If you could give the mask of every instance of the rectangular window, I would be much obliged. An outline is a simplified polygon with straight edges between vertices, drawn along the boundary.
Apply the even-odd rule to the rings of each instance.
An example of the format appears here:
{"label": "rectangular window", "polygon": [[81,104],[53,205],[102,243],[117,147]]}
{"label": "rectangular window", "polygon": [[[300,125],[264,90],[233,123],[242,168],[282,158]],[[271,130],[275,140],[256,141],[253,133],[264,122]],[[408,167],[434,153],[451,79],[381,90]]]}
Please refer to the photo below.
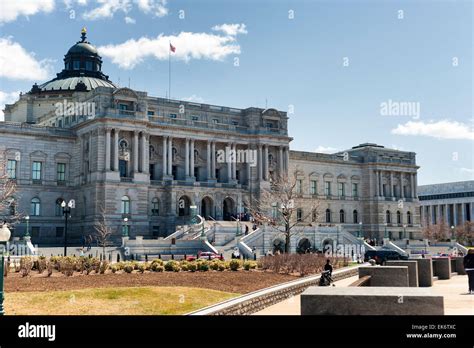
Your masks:
{"label": "rectangular window", "polygon": [[41,180],[41,176],[42,162],[35,161],[34,163],[33,161],[32,174],[32,179],[35,180]]}
{"label": "rectangular window", "polygon": [[64,163],[58,163],[57,166],[57,181],[63,182],[67,179],[65,177],[66,171],[66,164]]}
{"label": "rectangular window", "polygon": [[86,60],[85,65],[86,70],[91,71],[93,70],[93,65],[91,61],[87,61]]}
{"label": "rectangular window", "polygon": [[155,165],[153,164],[149,164],[149,170],[150,176],[150,180],[154,180],[155,170]]}
{"label": "rectangular window", "polygon": [[296,191],[298,194],[302,194],[303,192],[302,184],[302,180],[299,180],[299,178],[296,182]]}
{"label": "rectangular window", "polygon": [[313,195],[317,195],[317,181],[315,180],[311,180],[311,194]]}
{"label": "rectangular window", "polygon": [[239,124],[238,121],[232,121],[232,125],[237,126]]}
{"label": "rectangular window", "polygon": [[303,210],[300,208],[298,208],[297,211],[297,221],[300,222],[302,221],[303,217]]}
{"label": "rectangular window", "polygon": [[218,119],[213,119],[212,122],[216,124],[220,122],[219,121]]}
{"label": "rectangular window", "polygon": [[327,196],[331,196],[331,182],[327,181],[325,183],[325,195]]}
{"label": "rectangular window", "polygon": [[73,69],[75,70],[79,70],[80,68],[80,61],[75,60],[74,62],[73,60]]}
{"label": "rectangular window", "polygon": [[119,160],[119,169],[120,177],[128,177],[128,174],[127,161],[123,160]]}
{"label": "rectangular window", "polygon": [[354,197],[358,197],[358,185],[357,183],[353,183],[352,186],[352,196]]}
{"label": "rectangular window", "polygon": [[64,227],[56,227],[56,237],[58,238],[63,237],[64,231]]}
{"label": "rectangular window", "polygon": [[344,197],[345,195],[345,183],[338,183],[338,191],[339,197]]}
{"label": "rectangular window", "polygon": [[175,118],[177,118],[177,114],[169,114],[169,118],[177,119]]}
{"label": "rectangular window", "polygon": [[160,231],[159,226],[154,226],[153,225],[152,230],[153,237],[160,237]]}
{"label": "rectangular window", "polygon": [[153,111],[148,111],[147,114],[149,116],[154,116],[155,114],[155,112]]}
{"label": "rectangular window", "polygon": [[15,160],[8,160],[7,165],[7,174],[9,179],[16,179],[16,169],[17,161]]}
{"label": "rectangular window", "polygon": [[199,117],[197,116],[192,116],[192,120],[194,121],[198,121],[199,119]]}
{"label": "rectangular window", "polygon": [[128,110],[128,105],[126,104],[119,104],[119,109],[122,110]]}

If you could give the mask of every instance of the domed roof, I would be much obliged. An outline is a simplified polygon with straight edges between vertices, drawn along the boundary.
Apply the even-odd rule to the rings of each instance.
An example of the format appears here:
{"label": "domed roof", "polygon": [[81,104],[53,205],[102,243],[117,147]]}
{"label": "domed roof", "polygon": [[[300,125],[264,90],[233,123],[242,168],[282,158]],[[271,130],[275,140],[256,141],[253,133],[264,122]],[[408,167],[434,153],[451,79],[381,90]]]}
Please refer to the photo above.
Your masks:
{"label": "domed roof", "polygon": [[40,85],[35,84],[29,93],[39,93],[49,91],[89,91],[99,87],[106,87],[117,88],[102,71],[102,59],[98,53],[97,49],[92,44],[86,40],[86,30],[84,27],[81,32],[81,41],[79,41],[69,49],[64,59],[64,69],[53,79]]}
{"label": "domed roof", "polygon": [[97,55],[98,53],[96,48],[89,43],[87,42],[78,42],[68,50],[67,54],[86,54]]}
{"label": "domed roof", "polygon": [[[85,91],[85,90],[89,91],[94,89],[98,87],[104,87],[117,88],[112,82],[97,78],[84,76],[86,77],[70,77],[68,78],[49,81],[38,86],[41,91],[76,90]],[[85,88],[80,85],[84,84]]]}

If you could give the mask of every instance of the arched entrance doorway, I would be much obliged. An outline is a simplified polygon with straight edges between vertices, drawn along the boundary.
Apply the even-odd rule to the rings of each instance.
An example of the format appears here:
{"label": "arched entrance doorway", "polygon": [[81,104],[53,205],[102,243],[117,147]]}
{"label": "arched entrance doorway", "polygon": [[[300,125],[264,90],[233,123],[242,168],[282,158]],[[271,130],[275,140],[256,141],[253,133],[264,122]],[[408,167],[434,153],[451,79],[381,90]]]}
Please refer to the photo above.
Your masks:
{"label": "arched entrance doorway", "polygon": [[208,217],[213,217],[213,200],[209,197],[207,196],[203,198],[201,202],[201,216],[205,218],[207,220],[210,218]]}
{"label": "arched entrance doorway", "polygon": [[231,217],[234,213],[235,215],[235,203],[233,199],[229,197],[228,197],[224,199],[223,204],[223,219],[228,221],[231,220],[232,220]]}
{"label": "arched entrance doorway", "polygon": [[275,239],[272,244],[273,246],[273,254],[280,253],[284,253],[285,247],[285,242],[281,239]]}
{"label": "arched entrance doorway", "polygon": [[329,238],[327,239],[325,239],[322,244],[323,249],[323,253],[328,253],[326,252],[332,253],[336,251],[334,250],[333,249],[333,240]]}
{"label": "arched entrance doorway", "polygon": [[302,254],[310,252],[312,246],[310,241],[306,238],[302,238],[298,243],[296,251],[298,252],[296,253]]}
{"label": "arched entrance doorway", "polygon": [[185,195],[184,195],[180,197],[178,201],[178,216],[183,217],[189,216],[190,214],[190,209],[191,201],[189,197]]}

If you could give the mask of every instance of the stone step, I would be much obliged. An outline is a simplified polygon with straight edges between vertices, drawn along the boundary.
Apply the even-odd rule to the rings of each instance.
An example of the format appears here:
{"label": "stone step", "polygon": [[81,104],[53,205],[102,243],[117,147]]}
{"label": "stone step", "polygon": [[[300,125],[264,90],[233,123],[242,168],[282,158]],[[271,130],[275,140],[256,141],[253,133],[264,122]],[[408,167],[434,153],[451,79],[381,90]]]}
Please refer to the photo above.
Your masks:
{"label": "stone step", "polygon": [[433,276],[433,281],[435,281],[439,280],[439,277],[437,276]]}
{"label": "stone step", "polygon": [[458,272],[451,272],[452,277],[453,276],[458,275]]}

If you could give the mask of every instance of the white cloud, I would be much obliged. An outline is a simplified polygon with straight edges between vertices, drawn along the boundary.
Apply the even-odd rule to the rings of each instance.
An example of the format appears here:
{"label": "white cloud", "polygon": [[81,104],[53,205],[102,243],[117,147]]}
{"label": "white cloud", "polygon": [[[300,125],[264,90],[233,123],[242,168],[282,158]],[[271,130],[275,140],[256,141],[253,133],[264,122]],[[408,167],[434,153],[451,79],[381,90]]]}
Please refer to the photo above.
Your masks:
{"label": "white cloud", "polygon": [[192,102],[199,103],[203,103],[206,101],[201,97],[198,96],[194,94],[189,97],[182,98],[182,100]]}
{"label": "white cloud", "polygon": [[167,2],[166,0],[136,0],[139,9],[145,13],[151,13],[158,17],[162,17],[167,15],[168,14],[168,10],[166,6]]}
{"label": "white cloud", "polygon": [[336,148],[332,147],[327,147],[320,145],[315,149],[315,152],[319,153],[323,153],[330,154],[340,151]]}
{"label": "white cloud", "polygon": [[121,11],[127,13],[131,8],[131,4],[130,0],[97,0],[97,3],[101,5],[91,10],[87,11],[83,14],[83,18],[87,20],[95,20],[105,18],[112,18],[116,11]]}
{"label": "white cloud", "polygon": [[0,77],[18,80],[45,80],[50,74],[52,70],[51,61],[49,60],[43,60],[39,61],[35,58],[33,53],[27,52],[19,43],[11,41],[11,38],[0,38]]}
{"label": "white cloud", "polygon": [[87,0],[63,0],[64,3],[67,9],[69,9],[73,7],[76,3],[80,6],[86,6],[88,2]]}
{"label": "white cloud", "polygon": [[212,30],[216,31],[220,31],[227,35],[231,36],[235,36],[238,34],[247,34],[246,25],[242,23],[243,24],[227,24],[217,25],[212,28]]}
{"label": "white cloud", "polygon": [[16,20],[18,16],[26,16],[33,15],[39,12],[51,12],[54,8],[54,0],[2,0],[0,7],[0,24]]}
{"label": "white cloud", "polygon": [[5,106],[5,104],[9,104],[13,103],[19,99],[19,97],[20,91],[8,92],[6,92],[0,91],[0,121],[4,121],[4,115],[3,110]]}
{"label": "white cloud", "polygon": [[136,20],[128,16],[127,15],[124,19],[126,24],[135,24],[136,22]]}
{"label": "white cloud", "polygon": [[460,122],[447,120],[443,120],[439,121],[430,121],[426,123],[422,121],[410,121],[404,124],[400,124],[390,132],[393,134],[402,135],[418,135],[432,137],[440,139],[474,140],[474,132],[473,128],[466,124]]}
{"label": "white cloud", "polygon": [[98,6],[83,13],[83,18],[87,20],[96,20],[106,18],[112,18],[116,12],[128,13],[136,3],[138,10],[146,14],[151,14],[158,17],[162,17],[168,15],[168,8],[166,7],[167,1],[165,0],[96,0]]}
{"label": "white cloud", "polygon": [[112,62],[125,69],[131,69],[148,57],[153,57],[159,60],[167,60],[169,52],[169,42],[176,48],[176,52],[172,53],[172,60],[176,59],[186,61],[193,59],[207,59],[219,61],[232,54],[240,54],[241,52],[239,44],[235,42],[235,37],[204,33],[182,32],[177,35],[167,36],[161,34],[155,38],[142,37],[138,39],[132,39],[117,45],[112,44],[99,47],[98,49],[101,55],[105,57],[110,58]]}

